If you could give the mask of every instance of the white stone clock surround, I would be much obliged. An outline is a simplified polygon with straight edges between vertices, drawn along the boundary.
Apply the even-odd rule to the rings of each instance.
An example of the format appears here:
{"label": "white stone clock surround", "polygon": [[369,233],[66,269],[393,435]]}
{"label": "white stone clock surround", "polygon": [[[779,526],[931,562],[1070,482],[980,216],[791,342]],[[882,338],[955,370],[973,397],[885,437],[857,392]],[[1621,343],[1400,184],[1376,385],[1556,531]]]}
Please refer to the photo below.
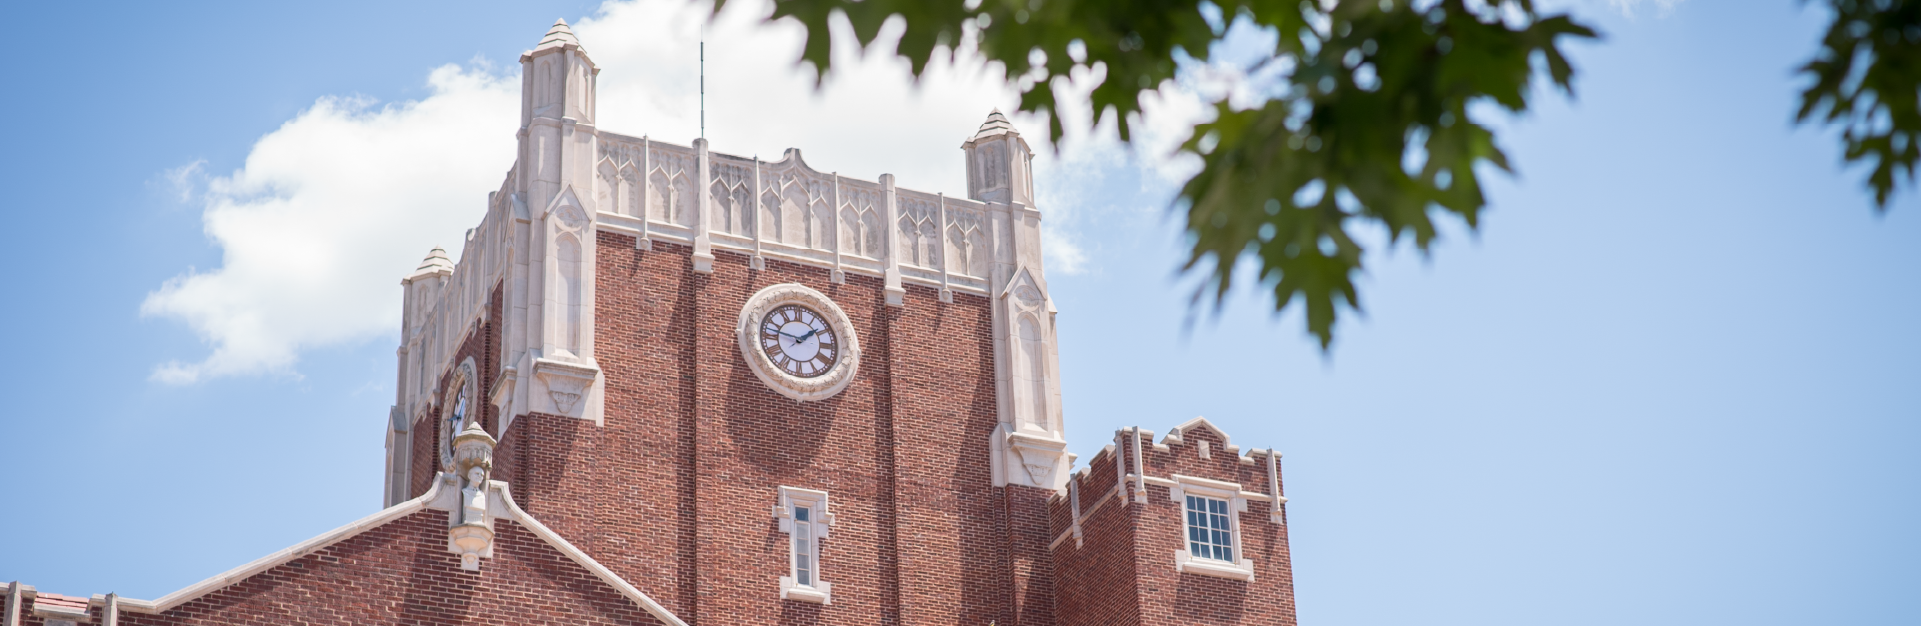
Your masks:
{"label": "white stone clock surround", "polygon": [[[456,369],[447,389],[436,422],[438,452],[442,471],[452,471],[455,465],[454,439],[469,422],[476,421],[481,408],[478,390],[480,382],[477,378],[476,361],[471,357],[466,357]],[[449,419],[461,400],[465,400],[466,412],[461,421],[454,422]]]}
{"label": "white stone clock surround", "polygon": [[[740,315],[736,330],[739,346],[749,367],[763,383],[785,396],[801,401],[820,401],[836,395],[849,384],[857,373],[861,355],[858,338],[851,321],[842,309],[824,294],[798,283],[783,283],[766,287],[749,298]],[[796,304],[815,311],[832,327],[842,346],[840,356],[827,374],[804,378],[789,374],[771,362],[758,344],[761,321],[769,313],[786,304]]]}

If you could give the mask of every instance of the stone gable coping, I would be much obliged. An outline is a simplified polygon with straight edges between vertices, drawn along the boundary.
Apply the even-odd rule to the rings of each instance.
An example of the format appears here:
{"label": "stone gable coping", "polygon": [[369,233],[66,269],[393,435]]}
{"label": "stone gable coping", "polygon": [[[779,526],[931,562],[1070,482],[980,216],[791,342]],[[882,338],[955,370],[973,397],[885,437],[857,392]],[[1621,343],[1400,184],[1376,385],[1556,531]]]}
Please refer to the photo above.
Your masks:
{"label": "stone gable coping", "polygon": [[[142,613],[159,614],[270,569],[318,551],[368,531],[425,509],[450,510],[458,506],[458,490],[442,490],[449,480],[435,480],[426,493],[363,518],[154,600],[115,598],[116,608]],[[510,518],[660,620],[672,626],[688,626],[685,622],[523,510],[512,498],[506,483],[493,480],[492,485]],[[88,604],[106,604],[107,596],[96,596]],[[61,598],[52,594],[37,594],[41,597]],[[37,599],[36,612],[41,608]]]}

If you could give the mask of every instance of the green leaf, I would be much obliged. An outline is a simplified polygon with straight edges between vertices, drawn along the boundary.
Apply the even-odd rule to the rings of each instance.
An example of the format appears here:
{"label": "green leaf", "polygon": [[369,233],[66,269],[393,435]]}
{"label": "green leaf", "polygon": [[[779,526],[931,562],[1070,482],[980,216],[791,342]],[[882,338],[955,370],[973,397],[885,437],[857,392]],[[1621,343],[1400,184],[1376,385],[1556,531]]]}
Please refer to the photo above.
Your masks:
{"label": "green leaf", "polygon": [[1814,81],[1802,94],[1796,120],[1805,124],[1822,112],[1821,122],[1841,126],[1845,162],[1870,166],[1866,185],[1874,191],[1877,211],[1884,211],[1897,183],[1897,170],[1913,185],[1917,161],[1921,161],[1921,100],[1921,0],[1829,0],[1835,16],[1814,58],[1799,70]]}
{"label": "green leaf", "polygon": [[[1301,0],[1224,0],[1205,5],[1197,0],[981,0],[971,9],[964,0],[778,0],[773,19],[793,19],[808,32],[801,60],[829,73],[830,17],[838,11],[854,26],[853,45],[865,49],[888,19],[903,19],[905,32],[894,50],[920,75],[931,57],[971,36],[986,60],[1003,65],[1011,81],[1031,80],[1020,93],[1019,109],[1046,118],[1050,143],[1063,138],[1062,106],[1086,107],[1076,119],[1114,120],[1122,138],[1131,141],[1130,118],[1141,110],[1142,97],[1175,77],[1181,56],[1205,62],[1226,33],[1208,24],[1203,6],[1218,8],[1221,16],[1279,34],[1265,65],[1290,69],[1265,101],[1243,110],[1217,100],[1213,120],[1196,125],[1180,150],[1201,158],[1203,169],[1183,185],[1175,203],[1193,246],[1183,269],[1204,277],[1194,301],[1222,305],[1241,262],[1254,263],[1278,313],[1299,302],[1306,312],[1306,328],[1327,350],[1342,311],[1359,311],[1361,301],[1354,281],[1365,253],[1350,230],[1361,225],[1383,226],[1394,242],[1406,237],[1425,252],[1437,237],[1436,216],[1452,216],[1475,228],[1486,202],[1478,176],[1482,165],[1512,171],[1492,132],[1467,114],[1478,102],[1490,102],[1517,113],[1527,110],[1539,55],[1550,83],[1571,94],[1574,70],[1559,46],[1564,39],[1595,38],[1595,31],[1563,15],[1540,16],[1528,0],[1497,1],[1514,20],[1452,0],[1416,4],[1407,0],[1345,0],[1333,5]],[[1055,82],[1082,70],[1099,77],[1086,102],[1058,100]],[[1427,155],[1417,172],[1402,166],[1414,152]],[[1068,53],[1077,41],[1085,50],[1078,59]],[[1202,137],[1218,139],[1204,151]]]}

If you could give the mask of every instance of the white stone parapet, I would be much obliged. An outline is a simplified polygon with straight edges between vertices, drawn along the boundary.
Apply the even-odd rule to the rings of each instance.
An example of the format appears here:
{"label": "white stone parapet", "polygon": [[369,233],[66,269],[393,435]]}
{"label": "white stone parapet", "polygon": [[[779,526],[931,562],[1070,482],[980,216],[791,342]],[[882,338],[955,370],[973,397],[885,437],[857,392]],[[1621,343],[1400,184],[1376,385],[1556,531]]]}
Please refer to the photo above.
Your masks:
{"label": "white stone parapet", "polygon": [[[1039,211],[1033,207],[1032,152],[1011,123],[996,110],[962,146],[969,171],[966,198],[900,188],[891,174],[867,182],[813,169],[794,148],[773,163],[709,150],[705,138],[683,145],[599,130],[595,125],[598,68],[566,24],[558,22],[522,60],[523,93],[517,159],[499,190],[488,194],[486,215],[464,240],[456,263],[438,249],[406,280],[395,409],[388,436],[387,504],[403,500],[410,482],[406,440],[411,422],[444,412],[438,385],[464,343],[478,331],[494,305],[501,307],[498,371],[477,373],[479,381],[498,385],[488,399],[500,412],[494,435],[503,435],[516,417],[535,411],[603,423],[604,376],[594,358],[597,233],[630,235],[642,251],[663,240],[692,247],[691,271],[712,272],[716,253],[742,254],[757,271],[773,260],[828,269],[833,283],[844,284],[848,274],[878,277],[888,305],[903,306],[909,284],[936,289],[943,304],[963,293],[991,299],[1001,427],[992,446],[995,481],[1062,490],[1073,458],[1064,454],[1053,307],[1042,265]],[[498,284],[503,302],[489,300]]]}

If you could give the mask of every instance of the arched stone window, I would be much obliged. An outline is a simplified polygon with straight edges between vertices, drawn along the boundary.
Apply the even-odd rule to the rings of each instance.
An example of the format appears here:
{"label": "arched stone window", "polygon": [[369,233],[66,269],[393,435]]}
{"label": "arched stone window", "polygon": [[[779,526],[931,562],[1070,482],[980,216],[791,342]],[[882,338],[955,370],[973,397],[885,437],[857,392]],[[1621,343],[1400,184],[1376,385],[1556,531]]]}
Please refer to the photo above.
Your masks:
{"label": "arched stone window", "polygon": [[562,292],[561,297],[565,310],[562,314],[562,331],[561,344],[571,355],[579,355],[581,351],[580,319],[583,296],[581,270],[582,252],[580,242],[571,234],[563,234],[558,239],[556,252]]}
{"label": "arched stone window", "polygon": [[1048,430],[1046,405],[1047,387],[1045,368],[1045,353],[1040,326],[1030,313],[1020,317],[1017,324],[1015,369],[1016,403],[1017,427]]}

